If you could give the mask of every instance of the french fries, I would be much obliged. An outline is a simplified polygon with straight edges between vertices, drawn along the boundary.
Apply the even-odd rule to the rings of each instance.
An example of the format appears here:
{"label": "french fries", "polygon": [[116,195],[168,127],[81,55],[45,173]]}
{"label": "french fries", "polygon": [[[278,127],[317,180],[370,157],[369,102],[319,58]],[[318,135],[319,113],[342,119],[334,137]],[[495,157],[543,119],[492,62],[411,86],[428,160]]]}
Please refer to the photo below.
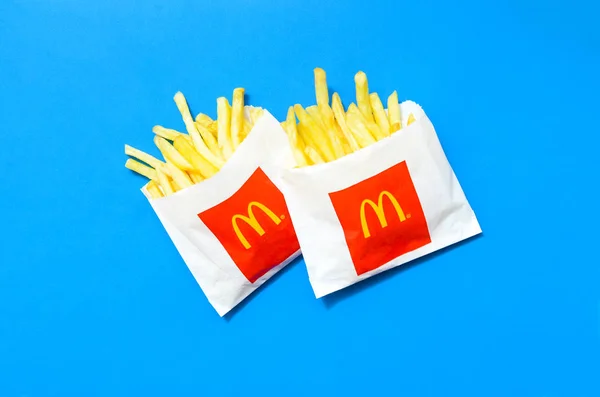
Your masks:
{"label": "french fries", "polygon": [[244,117],[244,88],[236,88],[233,92],[232,106],[231,111],[231,127],[232,149],[235,150],[239,145],[241,141],[244,131],[244,125],[243,121]]}
{"label": "french fries", "polygon": [[231,155],[233,151],[232,147],[231,130],[231,107],[228,101],[224,96],[217,99],[218,127],[218,135],[217,139],[219,148],[222,152],[225,159],[228,159]]}
{"label": "french fries", "polygon": [[388,97],[388,114],[389,120],[391,127],[392,132],[396,131],[402,128],[400,106],[398,100],[398,96],[396,91],[392,91],[394,92]]}
{"label": "french fries", "polygon": [[[317,105],[304,107],[298,104],[289,109],[286,120],[282,125],[286,131],[292,147],[292,151],[298,167],[308,166],[333,161],[347,154],[357,151],[389,136],[402,128],[402,118],[397,91],[393,92],[387,99],[387,113],[378,93],[369,93],[367,77],[365,73],[360,70],[354,77],[356,93],[356,104],[352,103],[345,110],[338,93],[333,93],[330,104],[325,70],[315,67],[314,72],[315,93]],[[415,116],[411,113],[406,121],[407,126],[416,121]]]}
{"label": "french fries", "polygon": [[152,180],[147,184],[146,188],[151,198],[155,199],[159,198],[164,197],[164,196],[157,182],[153,180]]}
{"label": "french fries", "polygon": [[[225,97],[217,99],[217,121],[200,112],[196,118],[192,118],[186,99],[181,92],[177,92],[173,98],[184,123],[187,133],[157,125],[152,128],[154,135],[154,142],[163,157],[164,161],[131,146],[125,144],[125,154],[131,157],[125,163],[125,167],[151,180],[146,184],[146,191],[151,200],[167,196],[205,180],[216,174],[237,147],[241,144],[257,121],[263,114],[263,109],[250,107],[248,112],[244,114],[244,88],[236,88],[233,93],[232,106]],[[296,131],[294,141],[299,148],[299,154],[304,157],[304,145]],[[311,161],[319,161],[319,157],[313,156]],[[294,117],[294,132],[296,126]]]}
{"label": "french fries", "polygon": [[125,167],[142,175],[151,180],[158,180],[157,175],[155,169],[148,166],[135,160],[130,158],[125,162]]}

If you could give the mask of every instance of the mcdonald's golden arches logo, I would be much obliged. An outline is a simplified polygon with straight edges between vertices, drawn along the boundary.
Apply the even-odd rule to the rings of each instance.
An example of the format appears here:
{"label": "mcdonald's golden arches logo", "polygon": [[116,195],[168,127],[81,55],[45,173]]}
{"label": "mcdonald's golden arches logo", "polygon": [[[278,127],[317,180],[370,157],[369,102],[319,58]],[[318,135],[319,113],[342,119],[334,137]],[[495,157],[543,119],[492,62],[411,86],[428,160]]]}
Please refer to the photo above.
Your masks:
{"label": "mcdonald's golden arches logo", "polygon": [[387,219],[383,207],[383,198],[387,197],[392,205],[400,221],[401,222],[405,221],[406,217],[396,198],[388,191],[382,191],[379,195],[377,204],[371,200],[367,199],[363,200],[361,204],[360,213],[361,224],[364,237],[369,238],[371,234],[367,223],[365,209],[368,204],[375,212],[382,228],[388,227]]}
{"label": "mcdonald's golden arches logo", "polygon": [[300,249],[283,195],[261,169],[257,169],[249,178],[232,196],[215,206],[199,214],[200,219],[210,230],[219,241],[236,265],[248,280],[253,283],[275,266],[279,265],[296,253]]}
{"label": "mcdonald's golden arches logo", "polygon": [[419,198],[411,178],[406,162],[401,162],[380,173],[342,190],[328,194],[344,233],[349,252],[358,275],[375,269],[402,255],[421,247],[431,242],[429,231]]}
{"label": "mcdonald's golden arches logo", "polygon": [[231,219],[232,226],[235,233],[241,244],[248,250],[252,247],[240,229],[237,222],[239,220],[243,221],[253,229],[259,236],[263,236],[265,234],[265,230],[258,221],[253,211],[255,207],[259,209],[270,218],[275,225],[279,225],[281,223],[281,219],[273,213],[270,209],[260,202],[253,201],[248,204],[247,210],[248,216],[238,214],[234,215]]}

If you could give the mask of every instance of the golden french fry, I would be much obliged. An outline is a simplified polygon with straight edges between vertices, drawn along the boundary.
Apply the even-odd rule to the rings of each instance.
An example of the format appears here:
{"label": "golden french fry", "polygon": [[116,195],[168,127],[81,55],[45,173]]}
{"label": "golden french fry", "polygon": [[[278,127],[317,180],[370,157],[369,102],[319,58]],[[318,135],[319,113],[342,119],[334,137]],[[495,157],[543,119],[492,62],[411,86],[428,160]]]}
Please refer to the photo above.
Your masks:
{"label": "golden french fry", "polygon": [[323,131],[327,131],[327,126],[318,107],[314,105],[305,108],[306,111],[319,126]]}
{"label": "golden french fry", "polygon": [[[315,106],[310,106],[306,108],[307,113],[316,121],[321,128],[322,131],[325,131],[325,137],[328,139],[333,150],[333,153],[336,159],[344,156],[345,154],[343,147],[340,140],[336,135],[337,135],[333,125],[333,123],[328,123],[324,120],[323,115],[320,111],[319,107]],[[328,104],[323,105],[328,107]]]}
{"label": "golden french fry", "polygon": [[169,140],[173,141],[177,136],[182,135],[186,135],[176,130],[163,127],[164,126],[157,125],[152,128],[153,133],[166,139]]}
{"label": "golden french fry", "polygon": [[188,175],[194,184],[196,184],[202,182],[205,178],[198,172],[188,172]]}
{"label": "golden french fry", "polygon": [[411,113],[410,113],[407,120],[407,126],[411,124],[416,121],[416,120],[413,114]]}
{"label": "golden french fry", "polygon": [[388,98],[387,104],[388,106],[388,115],[390,126],[390,132],[392,133],[402,128],[401,115],[400,104],[399,106],[397,91],[394,91]]}
{"label": "golden french fry", "polygon": [[321,68],[315,68],[314,71],[315,86],[316,98],[317,105],[320,106],[325,104],[329,104],[329,100],[328,89],[326,81],[326,75],[325,71]]}
{"label": "golden french fry", "polygon": [[371,134],[366,126],[363,122],[359,109],[354,110],[349,107],[346,117],[347,124],[356,139],[357,142],[361,148],[366,147],[376,142],[375,138]]}
{"label": "golden french fry", "polygon": [[356,93],[356,97],[358,108],[368,122],[374,122],[369,97],[367,77],[365,73],[360,70],[355,76]]}
{"label": "golden french fry", "polygon": [[194,121],[192,117],[185,97],[182,92],[177,92],[174,96],[174,100],[178,109],[187,128],[191,124],[193,125]]}
{"label": "golden french fry", "polygon": [[231,108],[228,101],[224,96],[217,99],[218,129],[218,144],[226,161],[233,154],[231,136]]}
{"label": "golden french fry", "polygon": [[188,134],[192,137],[193,143],[196,149],[202,156],[216,167],[219,168],[226,162],[221,157],[214,153],[208,148],[197,129],[195,124],[191,117],[190,111],[184,96],[180,91],[174,95],[174,100],[181,114],[187,130]]}
{"label": "golden french fry", "polygon": [[156,199],[160,198],[164,196],[159,186],[156,181],[152,180],[146,185],[146,189],[152,199]]}
{"label": "golden french fry", "polygon": [[316,150],[309,146],[304,147],[304,152],[313,164],[317,164],[324,163],[324,160]]}
{"label": "golden french fry", "polygon": [[212,153],[217,156],[222,156],[218,145],[217,138],[211,133],[209,129],[200,123],[196,123],[196,128],[200,134],[205,144]]}
{"label": "golden french fry", "polygon": [[164,169],[162,171],[170,175],[180,188],[180,190],[193,185],[191,180],[186,173],[173,164],[168,161],[163,167],[168,169],[168,172],[165,172]]}
{"label": "golden french fry", "polygon": [[181,137],[177,137],[173,143],[175,149],[189,162],[194,166],[194,170],[191,171],[195,173],[199,173],[205,178],[209,178],[218,172],[218,170],[215,166],[196,151],[189,141]]}
{"label": "golden french fry", "polygon": [[372,136],[377,140],[381,139],[385,137],[375,122],[367,120],[354,103],[351,103],[348,108],[348,112],[355,112],[357,116],[361,119],[362,123],[366,126]]}
{"label": "golden french fry", "polygon": [[334,125],[334,129],[336,134],[336,136],[341,144],[344,154],[349,154],[353,152],[353,150],[350,145],[339,124],[335,123]]}
{"label": "golden french fry", "polygon": [[130,155],[128,156],[134,157],[146,163],[155,169],[160,167],[164,163],[153,156],[148,154],[129,145],[125,145],[125,154]]}
{"label": "golden french fry", "polygon": [[301,105],[297,104],[294,106],[294,110],[301,124],[305,125],[303,138],[305,142],[319,152],[324,160],[328,161],[332,161],[336,159],[332,146],[332,144],[327,138],[326,132],[321,127],[319,123],[313,119]]}
{"label": "golden french fry", "polygon": [[176,192],[182,189],[181,185],[180,187],[176,180],[172,179],[169,179],[169,183],[170,182],[172,187],[174,191],[175,192]]}
{"label": "golden french fry", "polygon": [[[198,122],[195,122],[196,129],[200,132],[202,128],[209,132],[213,137],[214,142],[216,142],[217,138],[217,131],[216,120],[214,126],[211,124],[208,126]],[[220,155],[220,149],[215,152]]]}
{"label": "golden french fry", "polygon": [[351,150],[356,151],[360,149],[360,147],[355,137],[352,132],[347,125],[345,112],[338,93],[334,93],[332,97],[332,109],[338,124],[348,143]]}
{"label": "golden french fry", "polygon": [[183,170],[192,170],[194,169],[193,165],[189,162],[166,140],[158,136],[154,136],[154,142],[161,152],[164,158],[174,164],[178,167]]}
{"label": "golden french fry", "polygon": [[201,113],[200,113],[196,116],[195,120],[196,122],[201,124],[205,126],[207,129],[212,124],[214,120],[209,116],[205,114]]}
{"label": "golden french fry", "polygon": [[297,124],[298,140],[298,144],[301,146],[307,165],[317,164],[325,162],[321,154],[303,138],[311,135],[305,130],[307,130],[306,126],[301,123]]}
{"label": "golden french fry", "polygon": [[286,130],[290,144],[293,155],[296,162],[297,166],[301,167],[307,165],[307,163],[298,140],[298,134],[297,130],[296,117],[294,111],[294,109],[291,105],[288,110],[287,117],[284,129]]}
{"label": "golden french fry", "polygon": [[231,128],[232,150],[234,150],[238,147],[242,140],[243,131],[244,109],[244,88],[235,88],[233,92],[232,104],[231,113]]}
{"label": "golden french fry", "polygon": [[251,122],[252,125],[254,125],[260,117],[264,114],[264,110],[262,108],[254,107],[250,107],[249,110]]}
{"label": "golden french fry", "polygon": [[156,171],[152,168],[145,165],[133,159],[128,159],[125,164],[125,167],[151,180],[157,180]]}
{"label": "golden french fry", "polygon": [[384,136],[389,136],[391,132],[390,129],[390,125],[386,114],[381,101],[377,93],[371,93],[369,96],[371,106],[375,120],[381,132]]}
{"label": "golden french fry", "polygon": [[172,195],[175,191],[169,179],[165,173],[160,169],[156,169],[158,181],[165,196]]}
{"label": "golden french fry", "polygon": [[329,97],[325,71],[320,68],[314,68],[315,88],[317,104],[324,124],[328,128],[334,128],[334,115],[329,104]]}
{"label": "golden french fry", "polygon": [[212,122],[208,128],[209,130],[213,135],[216,139],[218,136],[218,120],[217,122],[216,120]]}
{"label": "golden french fry", "polygon": [[[341,140],[337,136],[337,132],[335,129],[334,122],[328,123],[324,120],[323,115],[317,106],[310,106],[306,108],[307,112],[317,123],[325,133],[326,138],[330,141],[333,152],[335,158],[339,158],[345,155]],[[323,105],[328,108],[327,104]]]}

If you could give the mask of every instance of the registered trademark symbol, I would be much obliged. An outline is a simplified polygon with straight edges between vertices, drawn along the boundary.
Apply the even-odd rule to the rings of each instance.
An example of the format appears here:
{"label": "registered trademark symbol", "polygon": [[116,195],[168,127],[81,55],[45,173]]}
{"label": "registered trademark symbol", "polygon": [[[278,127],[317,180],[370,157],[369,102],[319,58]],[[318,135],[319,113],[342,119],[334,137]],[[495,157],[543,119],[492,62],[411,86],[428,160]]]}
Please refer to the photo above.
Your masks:
{"label": "registered trademark symbol", "polygon": [[407,214],[406,217],[408,219],[412,218],[411,217],[411,214]]}
{"label": "registered trademark symbol", "polygon": [[285,215],[281,215],[280,218],[280,219],[284,220],[282,219],[285,219]]}

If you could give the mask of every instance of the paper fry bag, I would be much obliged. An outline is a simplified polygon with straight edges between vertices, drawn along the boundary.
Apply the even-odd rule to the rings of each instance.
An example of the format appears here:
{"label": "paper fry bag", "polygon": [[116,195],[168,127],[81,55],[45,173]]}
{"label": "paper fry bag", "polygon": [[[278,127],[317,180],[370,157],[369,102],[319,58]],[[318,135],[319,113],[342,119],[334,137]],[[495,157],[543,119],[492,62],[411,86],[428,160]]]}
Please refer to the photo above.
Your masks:
{"label": "paper fry bag", "polygon": [[291,155],[287,138],[279,123],[271,114],[265,111],[248,135],[217,174],[202,182],[163,198],[149,199],[150,203],[177,249],[211,304],[221,316],[225,314],[300,254],[299,246],[286,204],[275,177],[286,167]]}
{"label": "paper fry bag", "polygon": [[[283,190],[308,270],[310,281],[317,298],[341,289],[374,275],[478,234],[481,230],[476,218],[443,151],[432,124],[420,107],[412,101],[401,104],[404,127],[392,135],[358,151],[331,162],[300,168],[287,169],[282,173]],[[406,127],[406,115],[414,114],[416,121]]]}

